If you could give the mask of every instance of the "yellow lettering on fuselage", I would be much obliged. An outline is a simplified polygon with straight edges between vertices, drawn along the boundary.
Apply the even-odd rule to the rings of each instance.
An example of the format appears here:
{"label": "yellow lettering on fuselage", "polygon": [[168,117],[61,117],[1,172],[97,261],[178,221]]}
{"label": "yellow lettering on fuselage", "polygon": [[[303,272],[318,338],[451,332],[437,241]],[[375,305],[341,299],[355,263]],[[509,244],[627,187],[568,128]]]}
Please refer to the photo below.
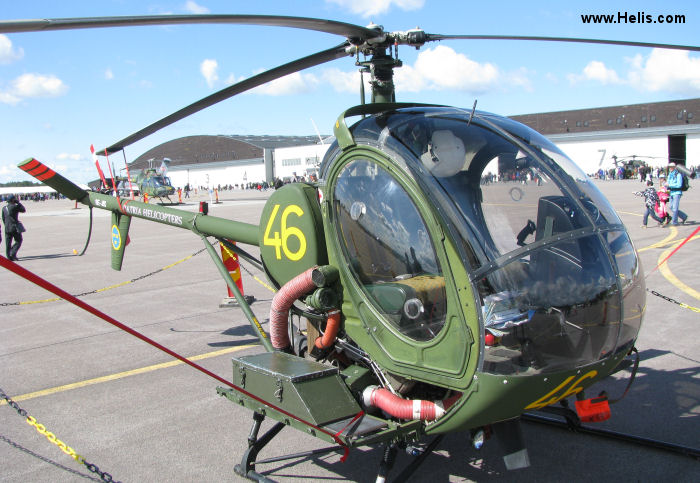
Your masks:
{"label": "yellow lettering on fuselage", "polygon": [[584,389],[578,385],[584,380],[592,378],[597,375],[597,371],[593,370],[575,380],[572,384],[571,381],[575,379],[575,376],[571,376],[564,380],[560,385],[539,399],[525,407],[525,409],[539,409],[556,403],[565,398],[578,393]]}

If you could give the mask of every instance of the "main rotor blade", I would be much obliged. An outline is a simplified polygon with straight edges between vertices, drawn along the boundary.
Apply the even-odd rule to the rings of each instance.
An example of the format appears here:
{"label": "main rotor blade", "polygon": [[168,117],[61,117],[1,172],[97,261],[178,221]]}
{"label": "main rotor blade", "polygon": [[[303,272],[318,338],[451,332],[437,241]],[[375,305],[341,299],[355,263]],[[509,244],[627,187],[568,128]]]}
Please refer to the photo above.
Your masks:
{"label": "main rotor blade", "polygon": [[[108,154],[120,151],[125,147],[138,141],[153,133],[190,115],[236,95],[281,77],[349,55],[346,49],[350,46],[347,41],[338,46],[301,58],[246,79],[214,93],[169,115],[112,145],[106,149]],[[101,149],[100,154],[106,151]]]}
{"label": "main rotor blade", "polygon": [[244,24],[289,27],[311,30],[340,35],[357,41],[364,40],[378,36],[376,31],[349,23],[321,19],[302,17],[255,15],[235,15],[221,14],[219,15],[168,15],[68,18],[13,20],[0,21],[0,33],[11,33],[78,29],[157,25],[188,24]]}
{"label": "main rotor blade", "polygon": [[456,35],[426,34],[427,41],[454,40],[514,40],[537,41],[565,42],[614,45],[633,46],[655,48],[672,49],[694,51],[700,51],[700,47],[683,45],[654,43],[631,41],[592,39],[579,38],[559,37],[533,36],[515,36],[493,35]]}

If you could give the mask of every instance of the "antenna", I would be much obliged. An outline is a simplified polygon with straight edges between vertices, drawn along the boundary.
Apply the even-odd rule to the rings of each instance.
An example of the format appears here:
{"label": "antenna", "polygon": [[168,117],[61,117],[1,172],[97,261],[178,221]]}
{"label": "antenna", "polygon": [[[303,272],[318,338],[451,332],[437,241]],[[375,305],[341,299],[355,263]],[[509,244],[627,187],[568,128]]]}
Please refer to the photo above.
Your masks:
{"label": "antenna", "polygon": [[316,124],[312,118],[310,118],[311,121],[313,125],[317,135],[322,146],[323,145],[324,145],[323,139],[321,136]]}
{"label": "antenna", "polygon": [[471,122],[474,115],[477,103],[477,100],[475,99],[472,110],[470,114],[470,115],[467,126],[469,126]]}

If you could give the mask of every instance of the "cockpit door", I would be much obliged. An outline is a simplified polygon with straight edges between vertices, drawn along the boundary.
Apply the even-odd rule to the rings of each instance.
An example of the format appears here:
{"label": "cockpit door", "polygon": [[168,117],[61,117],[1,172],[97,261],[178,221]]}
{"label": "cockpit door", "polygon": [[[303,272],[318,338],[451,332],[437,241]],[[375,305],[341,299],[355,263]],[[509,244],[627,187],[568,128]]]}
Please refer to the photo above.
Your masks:
{"label": "cockpit door", "polygon": [[[354,302],[343,305],[347,333],[364,347],[367,342],[382,350],[371,352],[383,356],[384,360],[378,362],[393,373],[414,376],[421,373],[423,378],[445,385],[460,386],[456,379],[464,378],[470,352],[479,352],[473,348],[474,338],[466,325],[453,274],[449,267],[453,264],[462,268],[456,253],[451,251],[425,197],[407,174],[393,166],[379,153],[364,147],[355,149],[331,170],[328,178],[331,227],[326,229],[334,248],[329,255],[335,256],[344,276],[346,300],[349,296]],[[466,285],[460,289],[469,290],[466,273],[459,277]]]}

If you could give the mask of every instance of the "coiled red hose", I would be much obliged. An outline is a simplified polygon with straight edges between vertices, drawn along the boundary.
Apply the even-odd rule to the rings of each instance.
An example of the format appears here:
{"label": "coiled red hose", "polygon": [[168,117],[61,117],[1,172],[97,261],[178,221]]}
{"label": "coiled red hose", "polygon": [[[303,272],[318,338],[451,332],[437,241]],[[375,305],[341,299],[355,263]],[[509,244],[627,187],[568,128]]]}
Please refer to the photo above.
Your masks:
{"label": "coiled red hose", "polygon": [[456,402],[460,395],[457,395],[441,401],[411,400],[403,399],[386,389],[375,386],[368,386],[363,392],[363,401],[366,406],[371,406],[378,407],[395,418],[407,420],[417,420],[432,421],[437,419],[444,415],[446,410]]}
{"label": "coiled red hose", "polygon": [[288,348],[291,344],[288,332],[288,317],[289,311],[295,300],[308,293],[316,287],[312,279],[312,273],[315,267],[313,267],[298,275],[284,285],[274,296],[270,308],[270,336],[272,345],[274,349],[281,350]]}

